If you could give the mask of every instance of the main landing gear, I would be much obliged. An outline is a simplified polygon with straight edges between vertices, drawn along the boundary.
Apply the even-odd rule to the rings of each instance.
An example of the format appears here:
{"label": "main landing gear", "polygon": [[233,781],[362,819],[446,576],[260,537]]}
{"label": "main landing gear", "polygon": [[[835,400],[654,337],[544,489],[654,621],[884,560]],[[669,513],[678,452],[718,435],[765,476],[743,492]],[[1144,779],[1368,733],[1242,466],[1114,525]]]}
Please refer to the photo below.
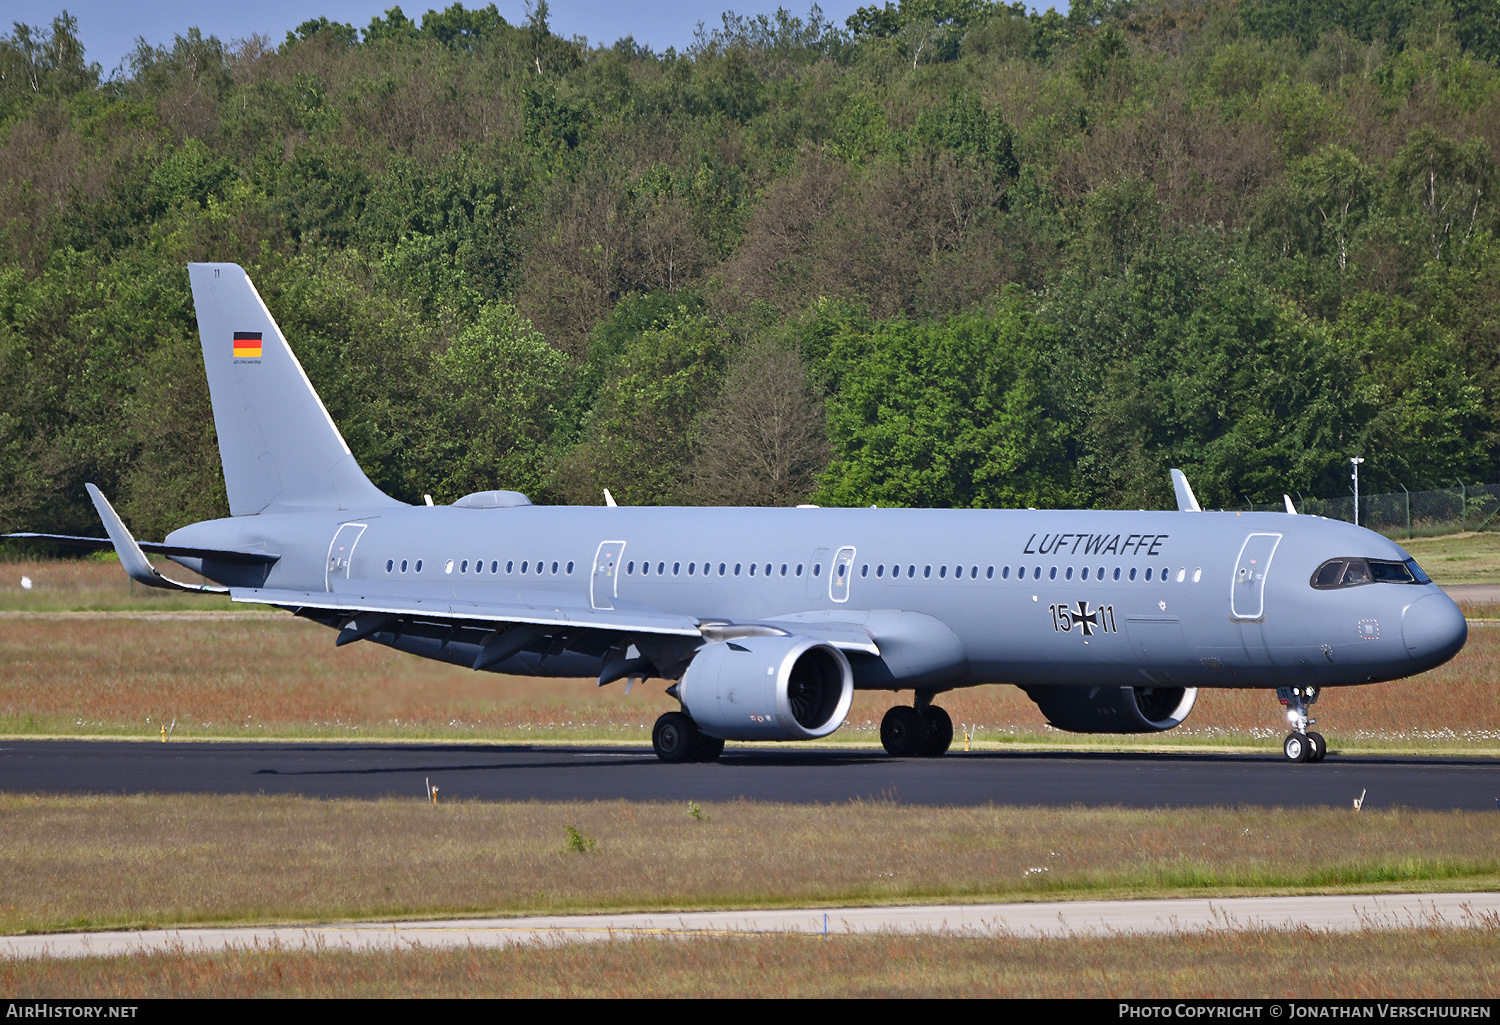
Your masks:
{"label": "main landing gear", "polygon": [[953,723],[947,712],[938,706],[931,704],[933,693],[918,691],[914,706],[894,706],[883,717],[880,734],[882,745],[889,754],[896,757],[937,757],[947,752],[953,740]]}
{"label": "main landing gear", "polygon": [[717,761],[724,749],[726,741],[706,735],[689,716],[680,712],[669,712],[662,715],[655,724],[652,737],[654,751],[661,760],[670,763],[699,762]]}
{"label": "main landing gear", "polygon": [[1290,762],[1322,762],[1327,755],[1327,746],[1322,734],[1308,730],[1308,726],[1316,723],[1315,719],[1308,718],[1308,708],[1317,701],[1319,690],[1315,687],[1280,687],[1278,691],[1278,698],[1281,704],[1287,707],[1286,717],[1293,730],[1284,740],[1284,752]]}

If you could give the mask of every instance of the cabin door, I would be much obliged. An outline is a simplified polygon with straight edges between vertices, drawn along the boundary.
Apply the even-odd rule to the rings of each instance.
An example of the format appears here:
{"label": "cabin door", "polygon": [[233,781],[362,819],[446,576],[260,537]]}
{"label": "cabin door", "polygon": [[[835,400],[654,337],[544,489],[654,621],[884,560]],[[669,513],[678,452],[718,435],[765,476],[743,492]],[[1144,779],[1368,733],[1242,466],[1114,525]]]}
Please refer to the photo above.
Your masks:
{"label": "cabin door", "polygon": [[829,582],[829,596],[832,601],[838,603],[848,602],[851,579],[853,573],[855,552],[855,547],[845,547],[840,549],[834,557]]}
{"label": "cabin door", "polygon": [[1265,580],[1275,551],[1283,535],[1279,533],[1252,533],[1246,539],[1239,554],[1232,582],[1231,603],[1231,617],[1237,620],[1262,620],[1265,614],[1264,601]]}
{"label": "cabin door", "polygon": [[617,596],[618,578],[620,562],[626,542],[622,541],[606,541],[601,543],[597,551],[591,578],[590,592],[591,604],[594,609],[614,609],[613,600]]}
{"label": "cabin door", "polygon": [[342,524],[332,539],[328,553],[325,576],[325,590],[332,592],[337,588],[338,583],[349,580],[355,548],[362,534],[367,529],[367,524],[351,524]]}

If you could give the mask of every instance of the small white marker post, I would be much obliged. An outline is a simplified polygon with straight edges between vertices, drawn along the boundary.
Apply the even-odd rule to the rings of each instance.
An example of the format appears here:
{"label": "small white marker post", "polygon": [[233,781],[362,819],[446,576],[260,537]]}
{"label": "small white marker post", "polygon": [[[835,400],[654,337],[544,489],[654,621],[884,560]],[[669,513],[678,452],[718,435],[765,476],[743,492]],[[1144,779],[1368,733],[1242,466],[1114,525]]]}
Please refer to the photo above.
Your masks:
{"label": "small white marker post", "polygon": [[1367,788],[1362,788],[1362,792],[1359,798],[1354,799],[1353,804],[1353,809],[1357,812],[1361,810],[1367,792]]}

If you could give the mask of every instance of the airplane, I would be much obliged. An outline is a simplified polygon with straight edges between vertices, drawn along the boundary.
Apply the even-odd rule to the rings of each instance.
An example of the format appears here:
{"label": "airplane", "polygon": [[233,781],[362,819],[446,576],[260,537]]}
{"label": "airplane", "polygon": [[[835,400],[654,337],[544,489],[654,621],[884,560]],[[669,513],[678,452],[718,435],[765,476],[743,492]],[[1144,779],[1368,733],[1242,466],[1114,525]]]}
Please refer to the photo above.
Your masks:
{"label": "airplane", "polygon": [[[894,757],[935,757],[950,749],[954,725],[936,697],[956,688],[998,683],[1021,687],[1055,728],[1081,733],[1140,734],[1175,729],[1189,716],[1201,687],[1275,689],[1291,726],[1282,748],[1289,762],[1321,762],[1328,749],[1309,712],[1323,689],[1410,678],[1454,658],[1468,638],[1464,615],[1403,548],[1379,534],[1347,523],[1288,512],[1204,512],[1182,472],[1173,470],[1177,511],[627,507],[542,507],[515,490],[480,491],[446,505],[407,505],[379,491],[362,471],[246,272],[231,262],[188,266],[231,516],[182,526],[160,543],[138,543],[97,486],[86,485],[108,538],[11,534],[115,550],[129,577],[146,586],[226,594],[235,602],[275,607],[335,629],[337,645],[366,641],[480,671],[553,677],[595,676],[599,685],[658,677],[682,709],[661,715],[653,730],[653,751],[667,763],[712,761],[733,741],[798,741],[827,737],[844,723],[856,689],[911,691],[914,702],[889,709],[880,726],[881,745]],[[147,553],[162,555],[213,582],[197,586],[172,580],[153,568]]]}

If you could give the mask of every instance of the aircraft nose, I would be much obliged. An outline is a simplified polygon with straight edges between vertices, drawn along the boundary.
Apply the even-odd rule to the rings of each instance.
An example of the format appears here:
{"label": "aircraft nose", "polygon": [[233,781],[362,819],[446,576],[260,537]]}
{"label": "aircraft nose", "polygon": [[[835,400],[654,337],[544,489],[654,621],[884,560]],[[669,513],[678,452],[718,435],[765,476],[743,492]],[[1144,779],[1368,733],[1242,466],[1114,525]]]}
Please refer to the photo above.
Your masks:
{"label": "aircraft nose", "polygon": [[1404,610],[1401,632],[1409,654],[1423,669],[1430,669],[1445,663],[1461,650],[1467,640],[1467,625],[1461,610],[1446,594],[1439,593],[1426,596]]}

